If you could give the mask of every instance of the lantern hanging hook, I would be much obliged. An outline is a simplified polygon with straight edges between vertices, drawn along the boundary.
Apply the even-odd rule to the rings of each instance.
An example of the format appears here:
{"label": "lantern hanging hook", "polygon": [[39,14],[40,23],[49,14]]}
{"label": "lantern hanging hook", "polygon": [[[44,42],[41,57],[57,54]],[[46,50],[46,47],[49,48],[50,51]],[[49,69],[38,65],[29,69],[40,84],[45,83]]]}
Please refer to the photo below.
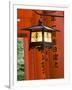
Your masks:
{"label": "lantern hanging hook", "polygon": [[43,17],[41,15],[39,20],[39,22],[38,20],[39,25],[43,25],[44,21]]}

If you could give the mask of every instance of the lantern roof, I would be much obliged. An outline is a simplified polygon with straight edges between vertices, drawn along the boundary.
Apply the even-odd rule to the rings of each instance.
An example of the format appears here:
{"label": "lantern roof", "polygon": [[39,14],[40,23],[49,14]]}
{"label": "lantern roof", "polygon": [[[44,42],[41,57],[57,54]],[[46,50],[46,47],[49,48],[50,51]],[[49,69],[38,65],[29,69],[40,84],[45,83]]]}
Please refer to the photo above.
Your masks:
{"label": "lantern roof", "polygon": [[55,29],[54,29],[50,27],[43,25],[36,25],[34,26],[21,29],[24,30],[28,30],[29,31],[30,30],[35,31],[39,31],[40,29],[43,30],[44,28],[44,31],[49,31],[53,32],[56,31],[60,31]]}

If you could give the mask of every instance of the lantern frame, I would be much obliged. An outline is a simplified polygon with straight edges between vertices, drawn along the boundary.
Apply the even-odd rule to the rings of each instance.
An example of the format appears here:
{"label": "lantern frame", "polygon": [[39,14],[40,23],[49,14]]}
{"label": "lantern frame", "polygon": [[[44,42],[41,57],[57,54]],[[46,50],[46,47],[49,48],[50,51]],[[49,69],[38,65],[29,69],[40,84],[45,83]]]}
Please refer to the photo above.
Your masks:
{"label": "lantern frame", "polygon": [[[53,44],[52,35],[53,32],[60,31],[55,29],[54,29],[50,27],[43,25],[43,23],[42,23],[39,25],[34,26],[30,27],[21,29],[24,30],[30,31],[30,43],[29,48],[37,48],[41,49],[48,48],[52,48]],[[42,41],[40,41],[32,42],[31,39],[32,38],[31,35],[32,37],[32,32],[42,32]],[[45,36],[44,38],[44,32],[48,32],[51,33],[51,38],[52,42],[50,42],[44,41]]]}

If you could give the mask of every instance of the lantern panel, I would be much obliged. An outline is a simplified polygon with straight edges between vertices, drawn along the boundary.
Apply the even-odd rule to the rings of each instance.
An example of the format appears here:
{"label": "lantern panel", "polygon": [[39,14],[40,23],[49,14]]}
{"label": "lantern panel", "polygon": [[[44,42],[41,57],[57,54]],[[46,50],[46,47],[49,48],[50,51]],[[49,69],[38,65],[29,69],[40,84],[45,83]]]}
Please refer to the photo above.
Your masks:
{"label": "lantern panel", "polygon": [[44,32],[44,41],[47,42],[52,42],[52,33],[48,32]]}
{"label": "lantern panel", "polygon": [[31,42],[41,42],[42,40],[42,32],[31,32]]}

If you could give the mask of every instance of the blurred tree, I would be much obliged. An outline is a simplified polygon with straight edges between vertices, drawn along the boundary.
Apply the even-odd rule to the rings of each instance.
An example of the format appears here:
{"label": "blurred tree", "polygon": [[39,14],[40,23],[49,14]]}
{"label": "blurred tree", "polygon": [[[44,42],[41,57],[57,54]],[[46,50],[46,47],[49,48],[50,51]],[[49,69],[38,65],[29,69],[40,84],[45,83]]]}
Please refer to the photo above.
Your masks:
{"label": "blurred tree", "polygon": [[23,43],[24,45],[23,39],[18,39],[17,42],[17,80],[19,81],[24,80],[24,52]]}

